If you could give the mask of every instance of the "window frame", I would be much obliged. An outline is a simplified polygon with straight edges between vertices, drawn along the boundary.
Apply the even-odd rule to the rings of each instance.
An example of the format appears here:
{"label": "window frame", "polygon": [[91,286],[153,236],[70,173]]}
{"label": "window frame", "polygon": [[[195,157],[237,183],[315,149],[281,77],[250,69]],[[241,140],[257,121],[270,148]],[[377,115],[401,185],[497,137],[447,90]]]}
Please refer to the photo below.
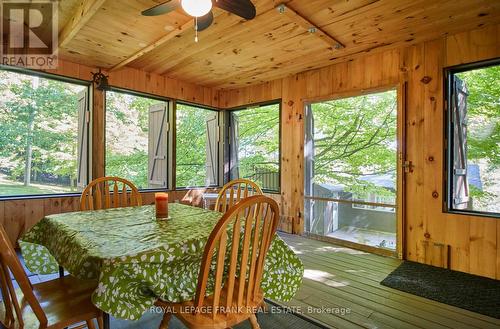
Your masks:
{"label": "window frame", "polygon": [[[217,108],[191,102],[176,100],[173,105],[173,124],[171,129],[173,133],[172,140],[172,166],[170,166],[172,173],[171,173],[173,189],[176,190],[181,191],[193,189],[210,188],[216,188],[221,187],[221,176],[223,159],[223,155],[221,151],[221,146],[223,138],[223,126],[221,122],[222,115],[222,111]],[[183,187],[177,185],[177,104],[185,105],[186,106],[195,107],[200,109],[212,111],[217,113],[218,130],[219,138],[218,144],[217,165],[217,183],[213,185],[205,186],[197,186]]]}
{"label": "window frame", "polygon": [[282,190],[282,184],[281,179],[282,175],[282,160],[281,162],[282,154],[282,99],[276,99],[268,101],[253,103],[231,108],[226,110],[228,114],[224,123],[225,141],[227,141],[224,152],[225,156],[224,163],[227,164],[228,171],[224,173],[224,183],[228,183],[231,179],[230,175],[231,169],[231,149],[229,145],[231,141],[230,140],[230,123],[229,116],[232,112],[237,111],[242,111],[246,110],[257,109],[260,107],[274,105],[278,105],[279,109],[278,113],[279,119],[279,134],[278,138],[279,142],[278,149],[278,166],[279,186],[278,190],[271,190],[262,188],[262,192],[270,194],[281,194]]}
{"label": "window frame", "polygon": [[499,58],[463,64],[448,67],[444,68],[444,90],[443,94],[444,108],[444,135],[443,154],[445,162],[443,180],[443,192],[445,197],[443,199],[443,212],[453,214],[493,218],[500,219],[500,213],[496,213],[474,210],[462,210],[453,208],[453,167],[454,129],[452,125],[452,117],[453,113],[451,96],[454,83],[454,78],[455,74],[494,66],[500,66],[500,58]]}
{"label": "window frame", "polygon": [[167,121],[167,146],[166,153],[167,157],[166,188],[157,188],[137,189],[141,192],[157,192],[170,191],[174,190],[172,187],[171,165],[173,149],[172,144],[172,115],[174,103],[173,99],[166,97],[145,92],[138,91],[130,89],[113,86],[110,86],[104,93],[103,117],[104,123],[104,174],[106,177],[106,150],[107,144],[106,135],[107,119],[106,121],[107,109],[107,92],[113,92],[131,95],[132,96],[142,97],[164,102],[167,104],[167,111],[166,115]]}
{"label": "window frame", "polygon": [[[5,71],[32,76],[52,80],[83,86],[87,88],[87,102],[86,111],[90,114],[89,118],[89,122],[86,123],[88,132],[87,137],[87,168],[84,169],[87,171],[87,176],[90,181],[92,170],[91,172],[92,164],[92,155],[91,148],[92,144],[93,110],[92,106],[93,94],[92,81],[70,77],[59,74],[45,72],[31,69],[0,64],[0,71]],[[81,195],[81,193],[69,192],[67,193],[30,194],[24,195],[14,195],[0,196],[0,201],[21,200],[28,200],[45,199],[65,197],[76,197]]]}

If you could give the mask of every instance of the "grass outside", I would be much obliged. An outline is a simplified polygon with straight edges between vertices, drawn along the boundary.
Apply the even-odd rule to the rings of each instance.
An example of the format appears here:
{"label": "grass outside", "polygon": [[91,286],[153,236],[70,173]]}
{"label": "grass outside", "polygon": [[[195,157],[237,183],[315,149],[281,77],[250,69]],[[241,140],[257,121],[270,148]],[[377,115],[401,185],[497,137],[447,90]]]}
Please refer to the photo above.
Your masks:
{"label": "grass outside", "polygon": [[13,196],[30,195],[49,194],[53,194],[75,192],[70,187],[66,186],[49,185],[39,184],[32,184],[29,186],[24,186],[23,182],[18,182],[10,180],[4,175],[0,175],[0,196]]}

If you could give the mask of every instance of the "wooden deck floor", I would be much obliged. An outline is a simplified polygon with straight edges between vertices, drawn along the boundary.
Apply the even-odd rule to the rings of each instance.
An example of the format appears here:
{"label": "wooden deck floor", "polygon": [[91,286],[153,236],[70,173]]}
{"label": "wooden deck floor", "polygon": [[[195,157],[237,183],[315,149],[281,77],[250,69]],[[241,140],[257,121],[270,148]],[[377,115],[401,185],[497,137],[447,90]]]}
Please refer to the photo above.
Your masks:
{"label": "wooden deck floor", "polygon": [[[293,235],[280,234],[284,240],[298,255],[306,267],[302,286],[294,299],[285,305],[301,311],[304,315],[314,319],[329,327],[338,328],[427,328],[434,329],[447,328],[462,329],[477,328],[483,329],[492,328],[500,329],[500,320],[416,296],[380,285],[381,281],[400,264],[400,260],[371,254]],[[342,310],[351,312],[339,314]]]}

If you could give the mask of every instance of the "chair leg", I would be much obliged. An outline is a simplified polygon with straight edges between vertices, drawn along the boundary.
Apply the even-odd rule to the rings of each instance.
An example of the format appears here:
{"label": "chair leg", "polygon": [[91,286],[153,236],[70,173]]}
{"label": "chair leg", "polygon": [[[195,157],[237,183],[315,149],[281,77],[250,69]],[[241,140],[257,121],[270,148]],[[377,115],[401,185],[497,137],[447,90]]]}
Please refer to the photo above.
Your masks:
{"label": "chair leg", "polygon": [[86,321],[87,327],[89,329],[95,329],[95,325],[94,324],[93,319],[88,320]]}
{"label": "chair leg", "polygon": [[249,319],[250,323],[251,323],[252,329],[260,329],[260,327],[257,321],[256,315],[254,314],[252,314]]}
{"label": "chair leg", "polygon": [[269,312],[269,308],[267,303],[265,301],[261,301],[263,302],[259,305],[259,309],[263,312],[265,313]]}
{"label": "chair leg", "polygon": [[99,329],[104,329],[104,325],[103,316],[99,316],[97,319]]}
{"label": "chair leg", "polygon": [[171,320],[172,314],[170,313],[165,313],[159,327],[159,329],[168,329],[170,318]]}

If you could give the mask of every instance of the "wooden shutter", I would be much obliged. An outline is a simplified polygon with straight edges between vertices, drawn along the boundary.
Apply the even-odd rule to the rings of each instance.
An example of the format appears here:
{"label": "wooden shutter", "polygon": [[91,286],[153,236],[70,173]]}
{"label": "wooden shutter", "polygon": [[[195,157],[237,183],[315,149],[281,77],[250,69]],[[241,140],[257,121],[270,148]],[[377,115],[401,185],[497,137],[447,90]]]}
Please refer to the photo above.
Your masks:
{"label": "wooden shutter", "polygon": [[218,152],[219,132],[218,117],[218,113],[214,111],[210,111],[207,115],[206,120],[206,182],[207,186],[217,185],[218,175]]}
{"label": "wooden shutter", "polygon": [[148,188],[167,188],[167,159],[166,155],[167,151],[168,131],[167,108],[167,103],[163,102],[151,106],[149,110],[148,157]]}
{"label": "wooden shutter", "polygon": [[452,173],[453,177],[452,188],[452,201],[454,209],[466,209],[469,201],[469,189],[467,173],[467,103],[468,91],[465,83],[455,76],[454,80],[452,102],[452,116],[453,138],[453,169]]}
{"label": "wooden shutter", "polygon": [[234,179],[239,178],[239,161],[238,157],[239,145],[239,122],[237,116],[233,113],[230,114],[229,135],[229,139],[230,143],[229,147],[230,159],[229,158],[230,164],[230,180]]}
{"label": "wooden shutter", "polygon": [[78,121],[77,164],[77,187],[78,191],[82,191],[88,183],[89,178],[88,173],[88,129],[90,118],[90,114],[88,106],[88,89],[86,89],[78,95]]}

